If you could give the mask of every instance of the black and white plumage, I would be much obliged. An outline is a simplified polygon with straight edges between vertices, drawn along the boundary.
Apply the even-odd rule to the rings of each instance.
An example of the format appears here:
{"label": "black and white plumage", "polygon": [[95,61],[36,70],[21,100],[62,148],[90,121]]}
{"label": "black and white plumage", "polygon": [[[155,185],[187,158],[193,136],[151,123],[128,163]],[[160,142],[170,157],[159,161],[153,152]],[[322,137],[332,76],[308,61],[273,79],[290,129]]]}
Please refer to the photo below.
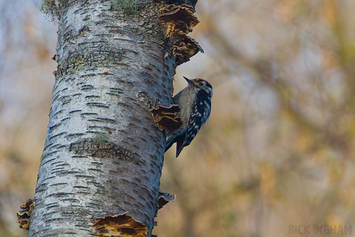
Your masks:
{"label": "black and white plumage", "polygon": [[210,115],[211,109],[211,101],[213,93],[212,87],[210,83],[203,79],[199,78],[193,79],[191,80],[185,77],[183,78],[188,82],[188,86],[181,91],[173,97],[174,104],[178,104],[181,110],[178,115],[182,120],[183,124],[180,128],[172,133],[168,138],[166,142],[166,146],[165,151],[167,151],[176,141],[177,145],[176,156],[177,158],[184,147],[189,145],[196,135],[200,129],[208,120]]}

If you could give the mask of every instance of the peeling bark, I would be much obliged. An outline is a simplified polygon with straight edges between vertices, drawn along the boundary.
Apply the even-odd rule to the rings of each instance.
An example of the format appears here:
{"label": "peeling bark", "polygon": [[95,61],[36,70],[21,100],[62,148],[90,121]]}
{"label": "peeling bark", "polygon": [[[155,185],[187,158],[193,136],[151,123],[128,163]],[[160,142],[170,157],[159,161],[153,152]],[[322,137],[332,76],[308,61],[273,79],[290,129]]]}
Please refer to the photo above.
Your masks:
{"label": "peeling bark", "polygon": [[53,90],[53,97],[49,125],[40,167],[30,220],[29,236],[98,236],[93,227],[96,218],[119,213],[125,213],[147,227],[147,236],[151,235],[155,216],[158,209],[159,186],[164,154],[165,136],[156,126],[149,109],[159,105],[170,105],[173,88],[172,81],[176,65],[173,54],[167,52],[163,28],[159,22],[159,3],[151,2],[144,5],[138,15],[126,16],[123,11],[112,10],[110,3],[97,0],[83,1],[63,1],[59,2],[58,11],[60,15],[56,59],[59,67],[55,73],[56,80]]}

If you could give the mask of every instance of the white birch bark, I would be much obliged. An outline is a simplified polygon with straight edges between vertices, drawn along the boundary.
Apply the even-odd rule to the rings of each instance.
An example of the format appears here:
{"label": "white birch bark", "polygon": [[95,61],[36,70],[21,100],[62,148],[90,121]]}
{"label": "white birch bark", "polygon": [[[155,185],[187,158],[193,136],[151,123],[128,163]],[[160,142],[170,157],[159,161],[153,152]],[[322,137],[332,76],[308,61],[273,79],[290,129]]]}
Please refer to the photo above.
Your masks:
{"label": "white birch bark", "polygon": [[161,170],[163,164],[165,137],[163,133],[156,128],[149,111],[149,105],[159,104],[168,105],[171,101],[172,89],[172,80],[175,70],[174,57],[165,55],[163,31],[158,19],[159,8],[156,3],[149,3],[138,15],[128,16],[122,12],[112,11],[109,2],[91,1],[65,1],[67,6],[59,5],[60,15],[56,58],[58,63],[47,135],[39,172],[30,224],[29,236],[92,236],[97,235],[92,226],[96,218],[109,214],[126,212],[138,221],[146,225],[150,236],[157,209],[157,202]]}

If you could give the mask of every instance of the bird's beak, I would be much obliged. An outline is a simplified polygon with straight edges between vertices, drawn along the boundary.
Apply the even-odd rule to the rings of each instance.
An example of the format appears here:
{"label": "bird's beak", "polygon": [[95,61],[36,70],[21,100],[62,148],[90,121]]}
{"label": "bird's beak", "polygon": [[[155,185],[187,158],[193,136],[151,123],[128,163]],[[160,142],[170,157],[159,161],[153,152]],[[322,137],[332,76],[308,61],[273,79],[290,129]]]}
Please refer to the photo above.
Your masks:
{"label": "bird's beak", "polygon": [[188,79],[187,77],[183,76],[184,79],[190,84],[192,84],[192,80]]}

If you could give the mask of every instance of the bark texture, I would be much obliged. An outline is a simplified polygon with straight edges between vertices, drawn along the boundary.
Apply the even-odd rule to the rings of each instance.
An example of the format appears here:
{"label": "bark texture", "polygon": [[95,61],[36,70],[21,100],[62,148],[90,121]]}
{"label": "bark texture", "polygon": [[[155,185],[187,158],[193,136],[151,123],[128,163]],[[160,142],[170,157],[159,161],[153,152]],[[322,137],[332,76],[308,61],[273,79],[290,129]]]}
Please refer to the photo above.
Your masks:
{"label": "bark texture", "polygon": [[159,185],[164,154],[165,135],[154,124],[149,108],[160,104],[167,105],[171,102],[173,76],[175,71],[175,61],[172,55],[166,53],[163,30],[158,18],[159,10],[157,3],[148,2],[138,15],[127,16],[123,11],[112,11],[111,3],[97,0],[88,1],[63,1],[59,3],[60,16],[56,59],[58,63],[47,135],[39,172],[29,232],[29,236],[64,236],[68,235],[85,236],[98,235],[92,227],[96,217],[125,212],[136,220],[146,225],[150,236],[158,206]]}

